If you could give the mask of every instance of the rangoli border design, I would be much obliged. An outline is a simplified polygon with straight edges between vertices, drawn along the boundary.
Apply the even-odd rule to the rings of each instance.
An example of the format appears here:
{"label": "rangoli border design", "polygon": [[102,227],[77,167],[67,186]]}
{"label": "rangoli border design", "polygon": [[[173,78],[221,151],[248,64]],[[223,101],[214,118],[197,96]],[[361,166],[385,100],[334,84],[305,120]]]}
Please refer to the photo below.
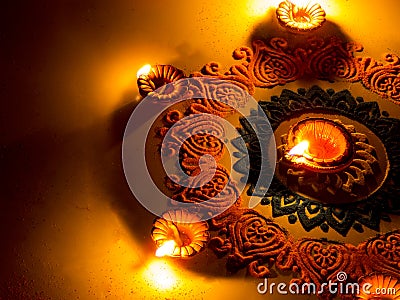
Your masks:
{"label": "rangoli border design", "polygon": [[[249,209],[238,209],[230,214],[223,222],[224,226],[220,229],[218,235],[211,238],[208,245],[219,258],[227,256],[227,270],[233,274],[246,267],[247,273],[252,276],[258,278],[275,277],[280,273],[292,272],[293,277],[289,283],[295,283],[299,286],[305,283],[314,283],[317,291],[325,291],[317,295],[321,299],[334,299],[337,295],[330,294],[322,285],[327,282],[338,282],[338,273],[345,272],[348,276],[343,283],[350,282],[356,282],[368,274],[383,274],[396,278],[400,278],[400,230],[379,234],[355,246],[351,244],[314,238],[303,238],[296,240],[281,226],[257,212]],[[344,299],[354,299],[354,295],[339,294]]]}
{"label": "rangoli border design", "polygon": [[143,97],[165,84],[187,77],[215,77],[219,79],[231,81],[253,95],[256,88],[271,88],[301,79],[309,78],[329,81],[342,80],[353,82],[360,82],[367,89],[395,103],[400,105],[400,57],[393,53],[388,53],[383,56],[384,62],[379,61],[371,57],[356,55],[364,50],[361,44],[353,42],[344,41],[335,36],[327,38],[312,37],[306,40],[303,45],[291,45],[284,37],[272,37],[268,41],[256,40],[252,42],[252,47],[243,46],[235,49],[232,55],[239,63],[230,66],[225,72],[219,62],[209,62],[201,70],[186,76],[182,70],[170,65],[155,65],[148,75],[139,77],[137,81],[140,93]]}
{"label": "rangoli border design", "polygon": [[230,67],[228,71],[223,72],[220,64],[216,62],[211,62],[205,65],[201,71],[193,73],[192,76],[214,76],[220,79],[229,80],[247,90],[250,94],[254,94],[255,88],[271,88],[279,85],[283,85],[304,78],[311,78],[330,81],[338,80],[346,80],[350,82],[361,82],[365,88],[397,104],[400,104],[400,57],[392,53],[385,54],[384,58],[385,64],[371,57],[355,56],[363,51],[363,47],[357,43],[344,41],[336,37],[332,37],[325,39],[313,37],[307,40],[304,45],[291,47],[286,39],[279,37],[273,37],[266,42],[259,40],[253,41],[252,47],[240,47],[233,52],[233,58],[241,62]]}

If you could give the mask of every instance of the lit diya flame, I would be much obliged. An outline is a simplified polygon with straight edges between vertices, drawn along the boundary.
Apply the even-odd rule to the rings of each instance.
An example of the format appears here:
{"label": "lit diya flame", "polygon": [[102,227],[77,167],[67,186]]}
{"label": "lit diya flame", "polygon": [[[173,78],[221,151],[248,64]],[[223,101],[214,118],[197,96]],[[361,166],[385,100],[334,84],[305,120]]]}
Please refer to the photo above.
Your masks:
{"label": "lit diya flame", "polygon": [[168,256],[173,254],[176,246],[176,244],[174,240],[169,240],[165,242],[164,242],[156,251],[155,255],[158,257]]}
{"label": "lit diya flame", "polygon": [[309,147],[309,142],[307,141],[303,141],[301,142],[295,146],[289,151],[288,155],[292,156],[296,155],[297,156],[303,156],[305,154]]}
{"label": "lit diya flame", "polygon": [[325,12],[319,4],[312,1],[302,1],[298,0],[287,1],[287,0],[280,3],[278,8],[276,11],[277,17],[280,23],[284,26],[290,29],[293,29],[297,31],[308,31],[320,27],[325,21]]}
{"label": "lit diya flame", "polygon": [[195,215],[182,210],[177,210],[175,211],[169,211],[163,214],[162,218],[156,219],[153,225],[151,236],[158,248],[155,255],[158,257],[166,256],[177,257],[189,257],[201,251],[207,242],[209,237],[207,222],[200,221],[199,217]]}
{"label": "lit diya flame", "polygon": [[148,75],[151,71],[152,68],[150,64],[147,64],[145,65],[138,70],[136,76],[137,74],[137,78],[139,78],[139,77]]}

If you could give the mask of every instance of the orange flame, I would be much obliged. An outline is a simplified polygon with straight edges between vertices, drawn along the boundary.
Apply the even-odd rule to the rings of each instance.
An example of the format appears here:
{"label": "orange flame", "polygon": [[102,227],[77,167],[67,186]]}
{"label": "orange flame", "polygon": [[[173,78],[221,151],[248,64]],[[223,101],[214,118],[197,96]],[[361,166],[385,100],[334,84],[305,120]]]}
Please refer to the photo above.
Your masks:
{"label": "orange flame", "polygon": [[155,255],[158,257],[164,257],[162,256],[172,255],[174,251],[176,244],[174,240],[169,240],[165,242],[156,250],[156,251]]}
{"label": "orange flame", "polygon": [[291,149],[288,154],[292,156],[296,155],[297,156],[303,156],[306,151],[307,151],[309,147],[309,143],[306,139],[305,141],[303,141],[298,144]]}
{"label": "orange flame", "polygon": [[146,64],[137,71],[137,78],[138,78],[143,75],[148,75],[150,73],[151,69],[152,68],[150,64]]}

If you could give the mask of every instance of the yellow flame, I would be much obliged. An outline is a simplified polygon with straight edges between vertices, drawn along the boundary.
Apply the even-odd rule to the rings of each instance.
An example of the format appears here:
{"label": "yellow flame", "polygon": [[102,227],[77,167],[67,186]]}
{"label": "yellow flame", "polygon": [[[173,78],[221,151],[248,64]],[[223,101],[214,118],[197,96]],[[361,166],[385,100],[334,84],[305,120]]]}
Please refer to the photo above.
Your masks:
{"label": "yellow flame", "polygon": [[137,78],[138,78],[143,75],[148,75],[150,73],[151,69],[152,68],[150,64],[147,64],[145,65],[138,70],[136,76],[137,74]]}
{"label": "yellow flame", "polygon": [[309,146],[309,142],[305,140],[306,141],[303,141],[298,144],[291,149],[288,154],[293,156],[296,155],[301,156],[308,150]]}
{"label": "yellow flame", "polygon": [[164,257],[162,256],[172,255],[174,251],[176,244],[174,240],[169,240],[165,242],[156,250],[156,251],[155,255],[158,257]]}

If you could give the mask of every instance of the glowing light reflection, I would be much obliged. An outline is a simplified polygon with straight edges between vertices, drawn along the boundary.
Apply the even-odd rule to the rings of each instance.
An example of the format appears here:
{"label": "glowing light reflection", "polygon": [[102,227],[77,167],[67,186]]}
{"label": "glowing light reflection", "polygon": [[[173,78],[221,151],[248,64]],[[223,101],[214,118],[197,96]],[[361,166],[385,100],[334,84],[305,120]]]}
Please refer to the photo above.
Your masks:
{"label": "glowing light reflection", "polygon": [[294,4],[294,5],[302,7],[307,5],[310,1],[304,0],[290,0],[288,1]]}
{"label": "glowing light reflection", "polygon": [[309,147],[309,142],[305,140],[306,141],[303,141],[298,144],[291,149],[288,154],[292,156],[296,155],[299,156],[303,156],[308,149]]}
{"label": "glowing light reflection", "polygon": [[165,242],[156,250],[156,251],[155,255],[158,257],[164,257],[162,256],[172,255],[176,246],[176,244],[174,240],[169,240]]}
{"label": "glowing light reflection", "polygon": [[167,263],[167,262],[161,260],[157,260],[151,262],[144,271],[144,277],[148,283],[156,289],[161,290],[169,290],[173,288],[177,285],[178,281],[177,277],[175,273]]}
{"label": "glowing light reflection", "polygon": [[270,7],[271,8],[276,8],[282,0],[267,1],[265,0],[253,0],[248,2],[248,14],[251,16],[257,17],[264,16]]}

